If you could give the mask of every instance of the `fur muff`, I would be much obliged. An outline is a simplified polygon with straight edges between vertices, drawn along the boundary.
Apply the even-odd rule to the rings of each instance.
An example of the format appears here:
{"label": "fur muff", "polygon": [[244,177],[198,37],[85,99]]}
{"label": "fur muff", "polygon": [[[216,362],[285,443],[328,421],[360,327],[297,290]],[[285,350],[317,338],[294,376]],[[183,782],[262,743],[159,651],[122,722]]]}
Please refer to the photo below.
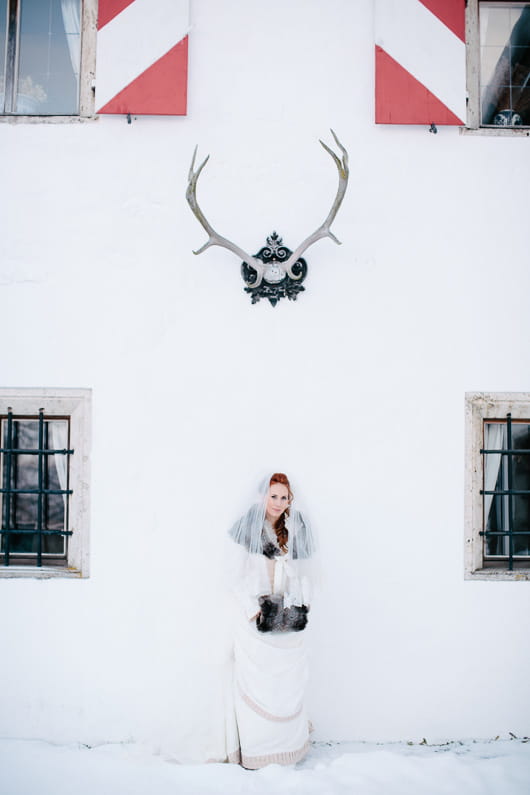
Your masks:
{"label": "fur muff", "polygon": [[282,631],[283,618],[282,603],[284,598],[271,595],[269,596],[263,596],[259,598],[260,612],[256,619],[256,626],[259,631],[264,632]]}
{"label": "fur muff", "polygon": [[300,606],[292,606],[288,608],[283,608],[283,597],[276,595],[268,595],[259,598],[260,612],[256,619],[256,623],[257,629],[261,632],[271,632],[304,631],[308,621],[307,615],[308,611],[308,607],[304,605]]}
{"label": "fur muff", "polygon": [[308,622],[307,614],[308,612],[308,607],[304,605],[300,606],[292,606],[283,610],[283,627],[284,631],[300,631],[304,630]]}

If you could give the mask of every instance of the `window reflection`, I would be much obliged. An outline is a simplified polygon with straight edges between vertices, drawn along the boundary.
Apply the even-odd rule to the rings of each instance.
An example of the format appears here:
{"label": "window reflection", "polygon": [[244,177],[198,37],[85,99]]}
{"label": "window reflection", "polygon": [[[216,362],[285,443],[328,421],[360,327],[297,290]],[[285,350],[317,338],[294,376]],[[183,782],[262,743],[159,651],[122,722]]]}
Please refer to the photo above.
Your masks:
{"label": "window reflection", "polygon": [[530,126],[530,4],[509,4],[480,3],[480,16],[482,124],[504,126]]}
{"label": "window reflection", "polygon": [[[512,514],[512,530],[521,534],[513,536],[513,555],[530,556],[530,494],[513,494],[511,501],[507,494],[484,495],[484,506],[486,525],[485,530],[499,532],[508,532],[510,524],[510,509]],[[510,487],[509,464],[507,455],[487,454],[485,458],[485,491],[507,491]],[[530,455],[521,453],[512,457],[512,489],[519,491],[530,491]],[[487,449],[507,449],[506,423],[487,423],[485,429],[485,442]],[[517,450],[530,450],[530,424],[512,422],[512,449]],[[486,545],[486,554],[490,556],[504,556],[508,554],[508,536],[487,536]]]}
{"label": "window reflection", "polygon": [[19,0],[20,11],[18,53],[18,78],[13,112],[20,114],[56,114],[60,115],[77,114],[79,109],[80,27],[81,0]]}

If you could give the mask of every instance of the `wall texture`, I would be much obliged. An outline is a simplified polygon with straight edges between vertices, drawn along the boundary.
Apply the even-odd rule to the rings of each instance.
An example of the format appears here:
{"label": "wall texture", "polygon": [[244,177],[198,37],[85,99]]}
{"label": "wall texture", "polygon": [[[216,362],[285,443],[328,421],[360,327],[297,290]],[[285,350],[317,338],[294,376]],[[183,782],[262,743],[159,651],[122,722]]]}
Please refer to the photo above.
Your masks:
{"label": "wall texture", "polygon": [[[437,739],[528,732],[528,634],[522,621],[530,606],[529,583],[463,582],[464,391],[528,390],[529,282],[526,207],[530,170],[527,138],[464,136],[456,128],[376,127],[373,121],[373,12],[371,0],[247,0],[191,0],[189,115],[185,118],[106,118],[82,124],[2,124],[0,132],[3,231],[0,264],[2,347],[0,357],[2,386],[92,386],[94,398],[92,478],[91,578],[85,581],[0,580],[2,627],[0,734],[65,741],[147,740],[183,759],[215,756],[221,731],[221,685],[229,657],[219,602],[221,542],[243,494],[267,468],[285,470],[301,482],[321,539],[324,579],[312,615],[312,710],[317,739]],[[237,258],[221,248],[193,257],[206,237],[183,199],[193,145],[212,155],[199,186],[200,202],[215,228],[255,252],[275,228],[293,249],[326,216],[336,189],[336,170],[317,142],[332,125],[351,153],[351,183],[333,230],[344,245],[323,240],[309,250],[307,289],[296,303],[252,305],[242,289]]]}

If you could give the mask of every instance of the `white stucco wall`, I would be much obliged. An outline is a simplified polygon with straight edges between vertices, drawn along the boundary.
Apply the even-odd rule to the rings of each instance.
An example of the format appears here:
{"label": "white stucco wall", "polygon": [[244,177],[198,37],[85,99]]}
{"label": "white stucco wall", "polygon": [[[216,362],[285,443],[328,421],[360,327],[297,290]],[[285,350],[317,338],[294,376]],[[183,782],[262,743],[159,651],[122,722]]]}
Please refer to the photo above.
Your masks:
{"label": "white stucco wall", "polygon": [[[303,484],[321,540],[324,575],[321,594],[312,612],[312,715],[317,739],[429,739],[528,733],[529,582],[463,582],[464,391],[528,390],[529,280],[526,205],[530,172],[527,138],[464,136],[455,128],[376,127],[373,122],[373,12],[371,0],[224,0],[191,0],[189,115],[185,118],[105,118],[86,124],[1,124],[3,231],[1,237],[2,340],[1,381],[4,386],[80,386],[93,388],[91,579],[83,581],[0,580],[2,627],[0,735],[83,741],[147,739],[185,759],[214,755],[219,735],[220,678],[227,652],[219,626],[218,551],[242,493],[269,467],[289,472]],[[192,255],[207,238],[183,199],[193,145],[212,156],[199,185],[200,202],[215,228],[255,252],[275,228],[292,248],[325,218],[336,189],[336,170],[317,142],[332,125],[352,158],[350,187],[333,229],[343,246],[324,239],[309,250],[306,290],[296,303],[252,305],[243,292],[238,259],[223,249]]]}

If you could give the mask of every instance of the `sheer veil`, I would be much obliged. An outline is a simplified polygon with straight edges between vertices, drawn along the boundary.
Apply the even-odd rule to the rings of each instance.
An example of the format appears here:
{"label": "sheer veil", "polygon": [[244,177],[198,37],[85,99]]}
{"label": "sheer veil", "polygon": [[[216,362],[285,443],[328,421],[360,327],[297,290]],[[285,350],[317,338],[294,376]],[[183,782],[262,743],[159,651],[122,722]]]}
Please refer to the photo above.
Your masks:
{"label": "sheer veil", "polygon": [[[246,512],[233,524],[228,533],[234,541],[243,547],[251,554],[262,554],[265,537],[263,532],[266,510],[266,505],[272,471],[267,477],[263,478],[251,501],[250,507],[246,506]],[[315,535],[311,526],[296,483],[288,476],[293,496],[289,509],[289,514],[286,518],[285,524],[288,531],[288,554],[294,560],[306,560],[312,558],[316,551]]]}

